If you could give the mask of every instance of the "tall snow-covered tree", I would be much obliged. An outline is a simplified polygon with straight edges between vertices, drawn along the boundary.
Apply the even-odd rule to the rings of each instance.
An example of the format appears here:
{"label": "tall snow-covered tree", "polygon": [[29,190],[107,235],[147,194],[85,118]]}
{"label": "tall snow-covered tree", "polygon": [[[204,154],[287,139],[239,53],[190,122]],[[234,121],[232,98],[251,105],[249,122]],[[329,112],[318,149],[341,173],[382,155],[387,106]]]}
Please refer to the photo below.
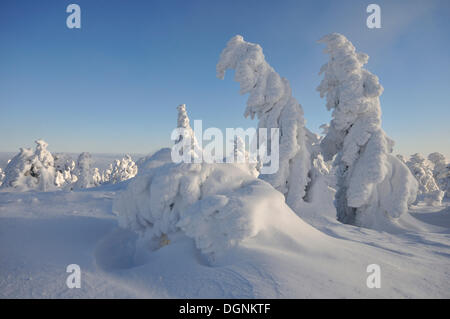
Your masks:
{"label": "tall snow-covered tree", "polygon": [[[307,191],[310,180],[309,174],[312,167],[310,133],[305,127],[302,107],[293,96],[288,80],[281,77],[266,61],[261,46],[245,41],[242,36],[237,35],[228,42],[226,47],[222,52],[216,68],[218,78],[223,79],[226,71],[230,69],[235,70],[235,81],[240,82],[240,94],[250,93],[244,115],[253,119],[256,115],[259,121],[258,128],[279,128],[280,133],[279,140],[279,170],[274,174],[264,174],[259,176],[285,195],[287,204],[295,211],[299,213],[307,195]],[[267,141],[270,150],[271,138],[269,130]]]}
{"label": "tall snow-covered tree", "polygon": [[74,172],[76,166],[75,162],[70,155],[63,153],[57,153],[53,154],[54,160],[54,164],[56,172],[55,182],[56,186],[61,187],[65,187],[72,184],[76,182],[77,178]]}
{"label": "tall snow-covered tree", "polygon": [[320,72],[324,77],[317,89],[322,97],[326,97],[326,105],[328,110],[333,110],[331,123],[327,134],[321,142],[321,146],[325,161],[331,160],[336,154],[335,164],[337,168],[337,183],[336,204],[338,219],[343,222],[368,227],[376,227],[381,223],[387,223],[386,215],[393,218],[399,217],[415,199],[417,187],[417,183],[405,165],[396,157],[391,154],[394,142],[387,137],[381,126],[381,110],[379,98],[383,91],[383,87],[379,83],[378,78],[362,67],[368,62],[368,55],[356,51],[352,43],[344,35],[334,33],[325,36],[319,41],[326,44],[325,53],[329,54],[329,61],[323,65]]}
{"label": "tall snow-covered tree", "polygon": [[46,191],[54,188],[55,184],[55,175],[54,160],[53,156],[47,149],[48,143],[41,139],[35,141],[36,145],[35,155],[32,162],[31,172],[32,176],[35,176],[38,180],[38,189],[42,191]]}

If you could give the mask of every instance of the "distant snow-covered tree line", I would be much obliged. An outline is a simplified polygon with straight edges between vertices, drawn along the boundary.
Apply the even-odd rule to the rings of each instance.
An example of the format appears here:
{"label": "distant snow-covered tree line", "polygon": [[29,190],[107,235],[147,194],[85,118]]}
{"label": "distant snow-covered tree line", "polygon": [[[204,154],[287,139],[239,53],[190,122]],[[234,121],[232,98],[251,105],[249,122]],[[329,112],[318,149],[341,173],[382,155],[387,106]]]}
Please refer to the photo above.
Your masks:
{"label": "distant snow-covered tree line", "polygon": [[130,179],[137,174],[137,166],[129,155],[119,160],[115,160],[110,166],[101,173],[98,168],[92,166],[93,162],[90,154],[86,152],[81,153],[75,162],[69,154],[61,153],[57,153],[53,154],[47,150],[48,144],[42,140],[36,140],[36,147],[34,151],[30,148],[21,148],[18,154],[8,161],[4,171],[0,168],[0,188],[13,188],[19,190],[28,190],[33,189],[41,191],[49,191],[59,189],[81,189],[94,187],[104,184],[113,184]]}

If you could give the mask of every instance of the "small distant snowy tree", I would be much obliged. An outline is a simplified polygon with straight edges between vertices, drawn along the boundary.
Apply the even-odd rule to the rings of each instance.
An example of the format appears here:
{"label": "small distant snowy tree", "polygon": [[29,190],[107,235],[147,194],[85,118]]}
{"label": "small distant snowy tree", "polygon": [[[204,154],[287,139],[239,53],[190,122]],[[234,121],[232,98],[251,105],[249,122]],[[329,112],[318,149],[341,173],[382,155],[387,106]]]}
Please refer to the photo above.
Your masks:
{"label": "small distant snowy tree", "polygon": [[1,186],[5,177],[5,173],[3,171],[1,167],[0,170],[0,186]]}
{"label": "small distant snowy tree", "polygon": [[76,169],[77,181],[74,185],[74,189],[79,189],[90,188],[95,186],[93,175],[93,169],[91,169],[92,163],[92,159],[90,153],[86,152],[82,152],[79,156]]}
{"label": "small distant snowy tree", "polygon": [[113,168],[113,163],[109,164],[107,168],[102,172],[102,177],[101,175],[102,181],[102,183],[109,183],[110,181]]}
{"label": "small distant snowy tree", "polygon": [[[178,114],[177,123],[177,132],[178,136],[176,136],[175,141],[175,145],[173,149],[174,152],[178,152],[178,154],[186,159],[190,157],[191,161],[202,158],[202,150],[198,143],[193,130],[190,125],[190,121],[187,113],[185,104],[182,104],[177,107]],[[184,152],[188,151],[189,155]]]}
{"label": "small distant snowy tree", "polygon": [[225,161],[228,163],[234,163],[234,165],[237,165],[243,169],[248,171],[252,176],[258,177],[259,173],[257,169],[257,162],[251,161],[249,152],[246,150],[245,141],[239,136],[235,136],[233,140],[232,139],[233,144],[233,148],[232,153],[227,155],[229,158]]}
{"label": "small distant snowy tree", "polygon": [[109,183],[116,183],[127,180],[134,177],[138,173],[138,168],[134,161],[132,160],[131,156],[127,154],[125,157],[120,160],[116,160],[113,165],[110,166],[110,169],[107,170],[106,177]]}
{"label": "small distant snowy tree", "polygon": [[[285,195],[287,204],[295,211],[299,213],[307,195],[308,184],[312,181],[309,174],[312,167],[310,133],[305,127],[305,122],[301,105],[294,98],[288,81],[280,76],[266,61],[261,46],[245,41],[242,36],[237,35],[228,42],[226,47],[222,52],[216,68],[218,78],[223,79],[226,71],[230,69],[235,70],[235,81],[240,82],[240,94],[250,93],[244,116],[252,118],[256,115],[259,120],[258,128],[279,128],[280,133],[279,142],[279,170],[274,174],[267,174],[259,176]],[[271,145],[271,137],[269,133],[266,145]]]}
{"label": "small distant snowy tree", "polygon": [[47,149],[48,144],[42,140],[35,140],[36,148],[34,152],[30,149],[25,148],[21,148],[19,153],[8,163],[5,169],[5,179],[2,185],[3,188],[9,187],[16,188],[20,190],[35,189],[42,191],[46,191],[55,189],[55,175],[54,160],[52,154]]}
{"label": "small distant snowy tree", "polygon": [[429,154],[428,159],[434,165],[433,170],[433,175],[437,184],[440,189],[446,193],[445,196],[448,197],[450,196],[450,164],[446,162],[446,159],[444,155],[435,151],[434,153]]}
{"label": "small distant snowy tree", "polygon": [[340,34],[334,33],[325,36],[319,41],[326,44],[325,52],[330,56],[328,63],[324,64],[321,69],[320,74],[324,74],[323,80],[317,89],[322,97],[326,97],[328,110],[333,109],[332,118],[328,132],[321,143],[324,158],[327,162],[336,156],[334,162],[337,167],[337,183],[336,204],[338,219],[343,222],[362,226],[375,228],[389,221],[386,217],[396,218],[408,210],[408,205],[415,201],[417,184],[407,167],[396,157],[391,154],[394,142],[387,137],[381,126],[381,112],[379,97],[383,91],[377,77],[362,67],[368,62],[368,55],[356,52],[355,48],[347,38]]}
{"label": "small distant snowy tree", "polygon": [[421,154],[415,152],[410,158],[407,164],[412,173],[416,178],[418,182],[419,186],[418,193],[428,205],[440,205],[444,195],[444,192],[441,191],[434,178],[433,173],[433,164],[422,156]]}
{"label": "small distant snowy tree", "polygon": [[4,188],[8,188],[8,187],[21,189],[36,188],[37,180],[31,175],[32,159],[34,153],[31,148],[20,148],[19,153],[10,160],[5,169],[5,177],[3,183],[1,187]]}
{"label": "small distant snowy tree", "polygon": [[71,157],[70,155],[62,153],[57,153],[53,155],[54,157],[54,164],[56,172],[55,182],[56,186],[61,187],[65,187],[74,183],[78,180],[74,172],[76,165],[75,161]]}

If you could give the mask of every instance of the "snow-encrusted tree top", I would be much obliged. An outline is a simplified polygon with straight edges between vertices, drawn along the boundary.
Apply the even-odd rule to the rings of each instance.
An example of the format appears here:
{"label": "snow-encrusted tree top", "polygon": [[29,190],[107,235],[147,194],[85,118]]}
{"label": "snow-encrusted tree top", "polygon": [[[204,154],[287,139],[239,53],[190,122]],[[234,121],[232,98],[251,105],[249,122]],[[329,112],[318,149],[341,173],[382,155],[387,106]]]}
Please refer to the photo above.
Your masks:
{"label": "snow-encrusted tree top", "polygon": [[46,167],[49,167],[54,166],[54,159],[52,154],[47,150],[48,144],[48,143],[41,139],[35,141],[36,145],[36,149],[35,154],[40,162]]}
{"label": "snow-encrusted tree top", "polygon": [[227,47],[222,51],[219,62],[216,67],[218,78],[223,79],[227,69],[235,69],[235,81],[240,82],[240,94],[250,93],[247,103],[247,107],[245,111],[245,117],[249,116],[253,119],[256,114],[259,119],[263,118],[269,110],[276,113],[281,111],[281,107],[283,107],[291,96],[291,90],[288,81],[280,77],[276,71],[266,62],[262,49],[260,45],[244,41],[243,36],[237,35],[227,43]]}
{"label": "snow-encrusted tree top", "polygon": [[[360,147],[366,143],[373,132],[380,130],[381,126],[381,112],[379,97],[383,91],[383,87],[379,84],[378,77],[363,68],[369,58],[367,54],[356,52],[355,47],[344,35],[333,33],[323,37],[320,41],[326,44],[325,53],[330,54],[329,62],[323,65],[320,72],[324,77],[318,88],[321,97],[326,97],[326,106],[328,110],[333,109],[333,118],[327,135],[322,144],[326,161],[331,159],[346,139],[346,143],[342,145],[344,149],[342,160],[350,164],[357,158]],[[382,139],[389,143],[384,146],[391,150],[393,142],[384,135]]]}

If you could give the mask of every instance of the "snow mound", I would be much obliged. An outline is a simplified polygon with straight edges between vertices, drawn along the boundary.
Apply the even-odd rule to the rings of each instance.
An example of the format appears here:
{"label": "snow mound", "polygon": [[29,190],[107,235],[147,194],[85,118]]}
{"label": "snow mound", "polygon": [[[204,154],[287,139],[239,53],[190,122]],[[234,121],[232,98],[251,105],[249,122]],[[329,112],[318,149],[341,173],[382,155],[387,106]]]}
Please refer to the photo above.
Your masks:
{"label": "snow mound", "polygon": [[267,183],[254,177],[237,165],[231,164],[175,164],[171,163],[148,170],[131,181],[125,191],[118,195],[113,204],[113,210],[119,217],[119,224],[123,227],[137,231],[145,241],[149,243],[151,247],[158,248],[167,244],[180,232],[195,240],[196,245],[206,256],[218,255],[246,239],[254,236],[267,225],[267,216],[285,208],[290,211],[284,201],[283,195],[274,189]]}

